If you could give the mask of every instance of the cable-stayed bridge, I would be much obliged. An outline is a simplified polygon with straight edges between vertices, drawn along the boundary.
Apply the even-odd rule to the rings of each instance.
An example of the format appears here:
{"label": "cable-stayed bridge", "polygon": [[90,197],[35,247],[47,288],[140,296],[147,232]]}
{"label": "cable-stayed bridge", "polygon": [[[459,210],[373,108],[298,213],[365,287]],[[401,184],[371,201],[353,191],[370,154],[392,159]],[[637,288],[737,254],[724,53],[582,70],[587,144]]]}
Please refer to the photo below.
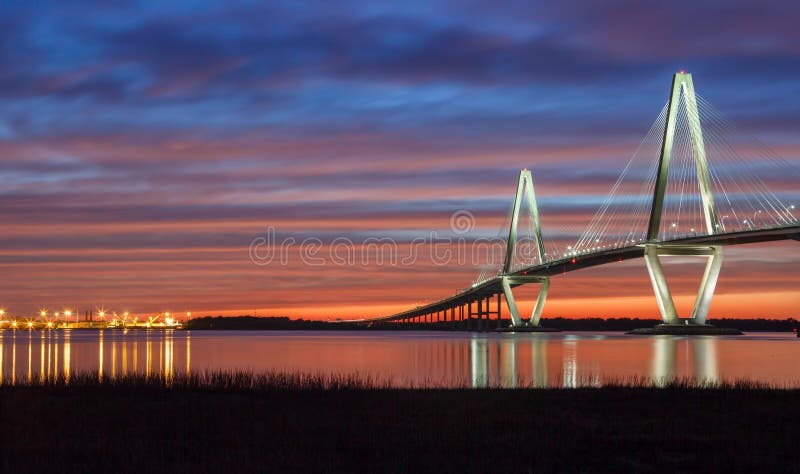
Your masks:
{"label": "cable-stayed bridge", "polygon": [[[674,75],[669,99],[630,159],[602,205],[575,241],[568,245],[550,245],[544,240],[531,172],[524,169],[520,173],[510,220],[502,267],[482,274],[472,286],[450,297],[396,314],[362,321],[372,324],[459,322],[464,329],[488,329],[500,326],[504,305],[511,318],[511,330],[522,331],[546,330],[539,322],[553,276],[591,267],[637,258],[644,258],[664,324],[659,330],[667,332],[713,333],[713,328],[705,323],[722,263],[723,248],[727,246],[788,239],[800,240],[800,209],[796,209],[800,196],[800,171],[756,140],[741,134],[726,117],[695,92],[691,74],[682,71]],[[698,256],[707,261],[691,315],[679,316],[660,259],[669,256]],[[531,315],[523,318],[514,297],[514,288],[528,284],[539,284],[538,297]],[[529,245],[520,245],[520,222],[528,220]]]}

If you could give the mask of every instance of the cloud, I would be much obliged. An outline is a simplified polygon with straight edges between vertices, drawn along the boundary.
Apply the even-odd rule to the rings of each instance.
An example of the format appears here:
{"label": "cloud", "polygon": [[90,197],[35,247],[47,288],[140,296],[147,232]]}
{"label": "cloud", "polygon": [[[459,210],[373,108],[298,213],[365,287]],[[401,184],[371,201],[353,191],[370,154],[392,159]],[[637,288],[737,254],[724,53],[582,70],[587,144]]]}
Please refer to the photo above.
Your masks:
{"label": "cloud", "polygon": [[[477,213],[479,234],[490,235],[502,226],[519,168],[533,169],[549,246],[562,246],[583,230],[666,100],[671,73],[683,66],[694,73],[698,92],[741,126],[743,133],[757,135],[794,164],[800,159],[798,102],[796,5],[746,2],[717,5],[686,1],[661,5],[608,1],[565,3],[414,1],[390,4],[360,0],[337,2],[109,2],[87,1],[5,5],[0,21],[0,220],[0,269],[18,276],[0,293],[0,298],[24,309],[45,298],[63,302],[86,290],[80,305],[104,298],[122,305],[137,300],[146,311],[174,301],[189,305],[199,291],[215,309],[268,305],[284,309],[308,296],[302,286],[312,273],[307,267],[264,272],[250,266],[241,250],[270,223],[288,234],[359,237],[386,234],[406,242],[422,231],[447,228],[450,213],[462,208]],[[416,273],[371,269],[338,270],[315,280],[317,299],[298,311],[324,311],[317,304],[368,312],[450,292],[451,281],[469,285],[475,269],[447,269],[451,277],[443,280],[427,267]],[[597,287],[626,293],[629,279],[615,285],[602,273],[565,284],[572,298],[599,301]],[[785,251],[760,249],[752,263],[728,266],[734,292],[743,289],[741,276]],[[797,187],[789,173],[766,173],[771,186],[787,196]],[[789,289],[792,262],[788,260],[769,283]],[[629,290],[639,296],[650,295],[646,280],[636,280]],[[285,292],[266,292],[284,283],[285,271],[293,277]]]}

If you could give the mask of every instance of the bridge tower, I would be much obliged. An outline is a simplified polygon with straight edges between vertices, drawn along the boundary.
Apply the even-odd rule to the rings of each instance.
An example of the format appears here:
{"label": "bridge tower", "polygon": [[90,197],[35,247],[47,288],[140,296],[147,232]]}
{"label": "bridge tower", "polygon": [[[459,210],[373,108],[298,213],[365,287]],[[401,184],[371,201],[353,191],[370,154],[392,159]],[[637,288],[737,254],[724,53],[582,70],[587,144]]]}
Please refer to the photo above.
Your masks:
{"label": "bridge tower", "polygon": [[[513,328],[538,328],[542,312],[550,285],[549,277],[518,275],[512,275],[511,265],[516,248],[518,224],[523,201],[525,198],[533,224],[534,236],[536,241],[535,254],[539,264],[544,263],[545,257],[538,208],[536,201],[531,170],[523,169],[520,173],[516,192],[507,244],[506,253],[501,279],[501,284],[511,318]],[[527,283],[538,283],[540,286],[536,304],[529,319],[524,321],[521,317],[511,287],[522,285]]]}
{"label": "bridge tower", "polygon": [[[675,140],[676,123],[680,101],[684,101],[696,171],[706,233],[711,236],[717,232],[718,225],[710,174],[703,135],[691,73],[681,72],[674,74],[668,108],[647,234],[644,257],[658,303],[664,324],[705,325],[707,315],[722,263],[722,247],[710,245],[700,246],[672,245],[659,242],[660,228],[673,145]],[[675,306],[660,260],[660,256],[702,256],[708,259],[690,318],[679,318]]]}

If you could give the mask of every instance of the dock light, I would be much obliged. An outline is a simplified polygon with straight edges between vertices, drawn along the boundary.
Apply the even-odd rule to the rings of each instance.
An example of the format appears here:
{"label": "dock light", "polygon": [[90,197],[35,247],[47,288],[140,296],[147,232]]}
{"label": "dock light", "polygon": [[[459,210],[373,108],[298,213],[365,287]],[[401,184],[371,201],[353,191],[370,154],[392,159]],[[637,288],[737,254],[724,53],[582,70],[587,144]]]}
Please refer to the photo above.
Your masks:
{"label": "dock light", "polygon": [[5,315],[5,311],[4,309],[0,309],[0,317],[4,316]]}
{"label": "dock light", "polygon": [[33,322],[31,321],[29,321],[27,325],[29,329],[32,329],[33,325]]}
{"label": "dock light", "polygon": [[40,313],[40,317],[46,317],[47,313],[46,310],[41,310]]}
{"label": "dock light", "polygon": [[65,309],[64,314],[66,317],[71,317],[72,313],[71,310],[66,310]]}
{"label": "dock light", "polygon": [[12,322],[12,328],[16,329],[17,327],[17,321],[15,320],[13,321]]}
{"label": "dock light", "polygon": [[101,309],[100,311],[99,309],[98,316],[101,318],[105,318],[106,312],[105,310]]}
{"label": "dock light", "polygon": [[125,311],[127,312],[124,312],[124,316],[127,317],[129,316],[129,312]]}

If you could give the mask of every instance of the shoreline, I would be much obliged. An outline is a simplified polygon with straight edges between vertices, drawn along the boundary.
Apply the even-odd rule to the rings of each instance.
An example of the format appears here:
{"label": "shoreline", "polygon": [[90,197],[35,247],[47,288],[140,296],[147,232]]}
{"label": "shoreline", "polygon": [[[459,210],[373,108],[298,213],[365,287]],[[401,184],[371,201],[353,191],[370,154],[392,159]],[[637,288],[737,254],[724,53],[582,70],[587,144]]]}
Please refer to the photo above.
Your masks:
{"label": "shoreline", "polygon": [[[459,331],[466,332],[495,332],[498,325],[496,320],[492,320],[483,331],[466,331],[460,322],[423,323],[412,323],[371,327],[363,323],[345,322],[332,322],[312,320],[292,319],[285,317],[260,317],[246,316],[234,317],[208,316],[191,320],[186,323],[184,329],[199,330],[307,330],[315,329],[336,331],[343,330],[376,331],[402,331],[423,330],[449,332]],[[662,320],[633,318],[600,318],[588,317],[579,319],[557,318],[544,318],[540,321],[542,326],[565,331],[630,331],[643,328],[652,328],[662,323]],[[720,327],[730,327],[742,331],[781,332],[791,332],[799,326],[800,322],[793,318],[777,319],[753,318],[744,319],[722,318],[711,318],[710,324]],[[510,324],[510,320],[502,319],[500,326],[506,327]]]}
{"label": "shoreline", "polygon": [[[0,330],[18,331],[37,330],[78,330],[82,331],[121,330],[163,331],[168,330],[221,330],[262,331],[281,330],[360,331],[425,331],[489,333],[494,332],[509,332],[510,320],[492,321],[480,329],[467,330],[463,322],[454,322],[390,324],[375,326],[357,322],[292,319],[285,317],[264,317],[242,316],[235,317],[205,316],[185,321],[177,322],[168,326],[160,324],[149,327],[143,324],[120,324],[112,325],[98,321],[84,321],[77,323],[44,323],[40,321],[23,321],[13,327],[10,321],[1,321]],[[542,318],[541,327],[554,331],[605,331],[622,332],[637,331],[643,333],[654,332],[658,327],[663,326],[661,320],[633,318],[598,318],[589,317],[580,319],[558,318]],[[744,332],[792,332],[800,327],[800,322],[793,318],[778,319],[752,318],[747,319],[715,318],[710,321],[712,327],[717,329],[728,328]],[[515,332],[526,332],[522,329]]]}

